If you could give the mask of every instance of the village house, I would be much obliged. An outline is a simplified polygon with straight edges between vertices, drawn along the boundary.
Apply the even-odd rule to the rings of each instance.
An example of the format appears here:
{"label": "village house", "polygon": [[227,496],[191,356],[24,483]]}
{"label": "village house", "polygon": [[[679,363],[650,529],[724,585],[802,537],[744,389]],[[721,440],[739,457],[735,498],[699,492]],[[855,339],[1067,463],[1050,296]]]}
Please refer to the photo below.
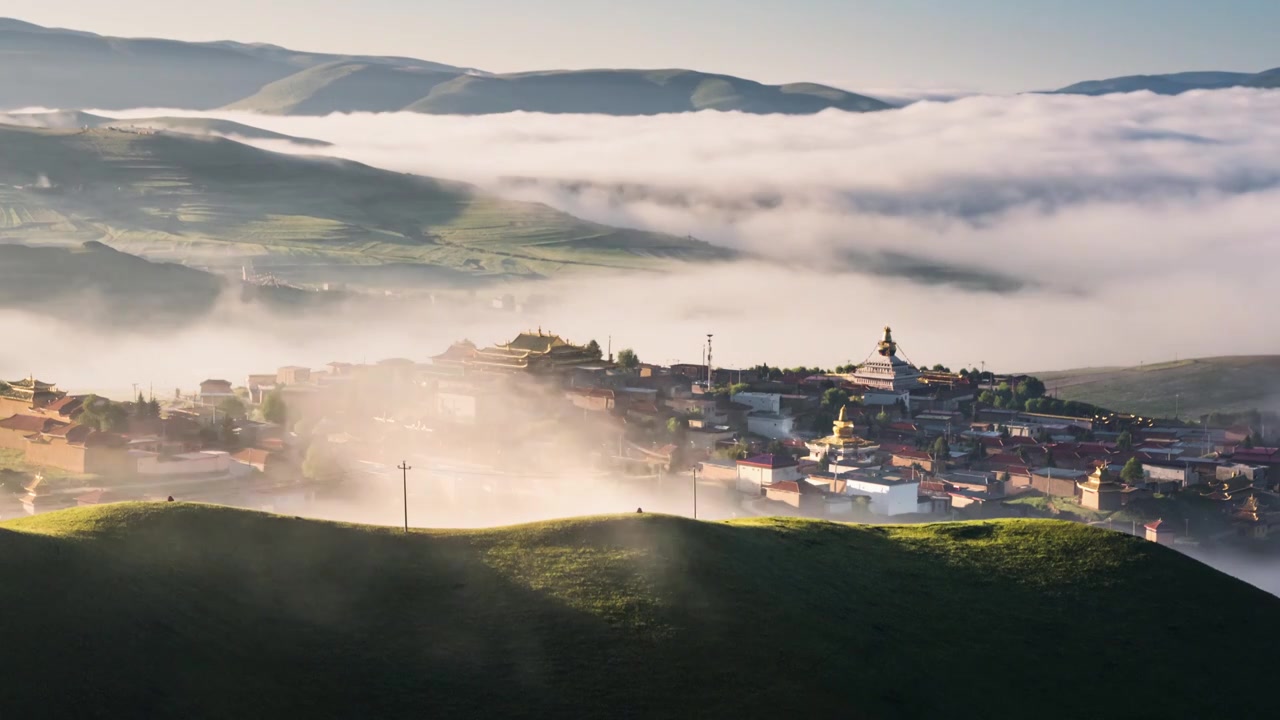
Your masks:
{"label": "village house", "polygon": [[1078,495],[1077,483],[1082,482],[1089,477],[1089,473],[1083,470],[1049,467],[1041,467],[1031,470],[1030,485],[1034,489],[1049,496],[1073,498]]}
{"label": "village house", "polygon": [[810,513],[820,513],[825,509],[824,494],[819,488],[803,480],[781,480],[764,486],[765,495],[766,499],[782,503],[799,510]]}
{"label": "village house", "polygon": [[125,439],[120,435],[102,432],[84,425],[61,425],[28,437],[24,457],[25,463],[38,467],[59,469],[74,474],[120,475],[132,473],[136,467],[128,452]]}
{"label": "village house", "polygon": [[755,495],[762,494],[765,486],[784,481],[797,481],[803,478],[798,469],[798,464],[794,458],[788,455],[762,454],[737,461],[737,489],[741,492]]}
{"label": "village house", "polygon": [[312,372],[310,368],[298,366],[287,366],[278,368],[275,379],[276,384],[285,386],[310,383],[312,379]]}
{"label": "village house", "polygon": [[199,400],[200,404],[207,406],[216,406],[228,399],[235,397],[231,381],[219,379],[208,379],[200,383]]}
{"label": "village house", "polygon": [[1160,519],[1144,525],[1145,539],[1163,545],[1174,545],[1175,535],[1173,528],[1166,522]]}
{"label": "village house", "polygon": [[750,433],[772,439],[779,439],[791,437],[795,426],[795,416],[785,412],[782,405],[783,395],[778,393],[740,392],[733,396],[733,402],[750,407],[746,417],[747,429]]}
{"label": "village house", "polygon": [[819,472],[809,473],[809,483],[828,485],[832,492],[853,497],[866,497],[869,501],[868,509],[875,515],[896,516],[930,511],[930,502],[926,498],[922,511],[920,493],[920,482],[918,477],[891,472],[877,471],[873,472],[851,471],[838,474]]}
{"label": "village house", "polygon": [[0,448],[15,450],[25,450],[28,437],[51,431],[56,428],[64,427],[70,424],[48,417],[19,414],[0,420]]}

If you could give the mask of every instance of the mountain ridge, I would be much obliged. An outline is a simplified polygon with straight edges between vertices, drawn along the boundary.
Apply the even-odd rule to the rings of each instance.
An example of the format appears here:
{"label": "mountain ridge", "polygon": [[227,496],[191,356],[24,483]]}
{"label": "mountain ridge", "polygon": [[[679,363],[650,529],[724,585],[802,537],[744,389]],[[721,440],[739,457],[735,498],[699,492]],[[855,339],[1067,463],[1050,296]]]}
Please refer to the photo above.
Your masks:
{"label": "mountain ridge", "polygon": [[1097,80],[1082,81],[1049,92],[1056,94],[1100,95],[1144,91],[1165,95],[1175,95],[1194,90],[1221,89],[1236,87],[1258,87],[1263,88],[1280,87],[1280,67],[1254,73],[1223,71],[1190,71],[1162,74],[1120,76]]}
{"label": "mountain ridge", "polygon": [[[1,110],[40,107],[62,109],[156,107],[203,110],[225,107],[280,113],[378,112],[407,111],[472,115],[496,112],[592,112],[645,115],[713,109],[757,113],[813,113],[828,109],[862,112],[892,108],[888,103],[832,87],[806,82],[769,85],[738,77],[687,70],[549,70],[497,75],[470,68],[398,56],[348,55],[297,51],[274,45],[232,41],[186,42],[154,38],[118,38],[0,18],[0,61]],[[671,86],[661,78],[674,72],[686,81]]]}

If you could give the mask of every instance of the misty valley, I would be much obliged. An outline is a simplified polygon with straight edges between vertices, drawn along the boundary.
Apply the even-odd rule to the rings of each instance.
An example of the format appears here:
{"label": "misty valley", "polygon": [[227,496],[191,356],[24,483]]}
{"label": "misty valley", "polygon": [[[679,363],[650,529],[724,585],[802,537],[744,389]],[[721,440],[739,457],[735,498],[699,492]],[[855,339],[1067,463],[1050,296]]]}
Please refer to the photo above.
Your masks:
{"label": "misty valley", "polygon": [[619,5],[605,15],[569,2],[412,5],[391,0],[322,8],[57,0],[0,21],[0,597],[0,705],[9,717],[869,717],[1268,717],[1274,702],[1239,685],[1280,667],[1260,633],[1280,610],[1280,330],[1273,317],[1280,206],[1280,104],[1272,29],[1280,12],[1245,0],[1163,6],[1159,25],[1129,7],[842,3]]}

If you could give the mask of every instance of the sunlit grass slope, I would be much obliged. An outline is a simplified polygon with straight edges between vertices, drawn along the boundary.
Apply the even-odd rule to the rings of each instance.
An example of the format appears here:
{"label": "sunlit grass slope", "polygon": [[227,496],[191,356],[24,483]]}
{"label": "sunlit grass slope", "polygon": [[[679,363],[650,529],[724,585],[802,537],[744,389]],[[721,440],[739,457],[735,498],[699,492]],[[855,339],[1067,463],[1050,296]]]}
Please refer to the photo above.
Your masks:
{"label": "sunlit grass slope", "polygon": [[473,274],[548,275],[569,268],[652,268],[667,260],[703,261],[730,257],[729,251],[682,237],[609,227],[582,220],[537,203],[516,202],[485,195],[469,185],[381,170],[354,162],[273,153],[228,140],[167,133],[147,134],[114,129],[54,130],[0,125],[0,241],[34,243],[98,240],[120,250],[152,258],[207,262],[211,258],[269,256],[293,258],[299,263],[317,262],[361,265],[416,264],[460,269]]}
{"label": "sunlit grass slope", "polygon": [[1280,609],[1280,600],[1152,543],[1083,526],[1043,520],[874,528],[784,518],[713,524],[655,515],[585,518],[490,530],[401,532],[180,503],[122,505],[77,509],[0,524],[0,651],[7,662],[0,683],[6,714],[15,717],[1028,717],[1247,717],[1257,697],[1239,685],[1278,668],[1264,630]]}

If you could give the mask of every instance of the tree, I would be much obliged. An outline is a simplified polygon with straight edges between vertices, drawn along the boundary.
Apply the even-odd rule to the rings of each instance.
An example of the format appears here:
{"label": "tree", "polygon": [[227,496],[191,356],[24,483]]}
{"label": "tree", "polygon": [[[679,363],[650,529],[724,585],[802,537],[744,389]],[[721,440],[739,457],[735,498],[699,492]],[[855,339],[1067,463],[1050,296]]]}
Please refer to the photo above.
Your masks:
{"label": "tree", "polygon": [[715,454],[720,457],[731,460],[746,459],[748,452],[747,446],[741,443],[737,443],[728,447],[717,449]]}
{"label": "tree", "polygon": [[147,419],[149,416],[149,406],[143,394],[139,392],[133,408],[133,414],[136,419]]}
{"label": "tree", "polygon": [[774,439],[766,446],[766,452],[770,454],[788,456],[791,454],[789,448],[779,440]]}
{"label": "tree", "polygon": [[77,423],[105,432],[116,432],[124,430],[128,424],[129,414],[121,404],[93,395],[89,395],[82,404],[83,410],[77,419]]}
{"label": "tree", "polygon": [[1121,479],[1130,484],[1145,479],[1145,472],[1142,464],[1136,456],[1128,460],[1122,469],[1120,475]]}
{"label": "tree", "polygon": [[235,420],[231,415],[226,415],[221,422],[218,434],[218,440],[224,449],[231,450],[237,449],[239,444],[239,438],[235,432],[236,426]]}
{"label": "tree", "polygon": [[587,352],[594,355],[598,357],[601,355],[601,351],[600,347],[598,343],[595,339],[591,339],[585,348]]}
{"label": "tree", "polygon": [[728,386],[728,394],[731,396],[744,392],[748,392],[751,386],[747,383],[736,383]]}
{"label": "tree", "polygon": [[304,477],[310,480],[321,480],[332,479],[342,472],[333,454],[325,443],[317,442],[309,447],[302,463],[301,470]]}
{"label": "tree", "polygon": [[153,398],[148,403],[148,415],[153,418],[159,418],[161,414],[161,407],[159,401]]}
{"label": "tree", "polygon": [[1028,377],[1017,388],[1019,396],[1027,398],[1039,398],[1045,395],[1046,388],[1044,384],[1040,379],[1033,377]]}
{"label": "tree", "polygon": [[284,424],[288,414],[287,407],[280,389],[276,388],[266,395],[262,402],[261,409],[264,419],[268,422],[280,425]]}
{"label": "tree", "polygon": [[1132,435],[1129,430],[1125,430],[1116,438],[1116,444],[1118,449],[1125,452],[1131,451],[1133,447],[1133,440]]}
{"label": "tree", "polygon": [[682,436],[688,426],[688,420],[684,417],[680,416],[676,416],[668,419],[666,427],[669,433],[673,436],[677,438]]}
{"label": "tree", "polygon": [[947,457],[950,452],[949,444],[944,436],[939,436],[932,445],[931,453],[935,458],[935,460],[940,460]]}
{"label": "tree", "polygon": [[821,406],[828,409],[836,411],[848,404],[850,397],[849,393],[845,390],[840,388],[832,388],[824,391],[821,402]]}
{"label": "tree", "polygon": [[239,398],[231,397],[222,401],[217,407],[218,411],[228,418],[237,420],[242,419],[247,416],[247,408]]}
{"label": "tree", "polygon": [[1241,447],[1247,449],[1251,449],[1255,447],[1256,443],[1254,438],[1254,434],[1251,433],[1245,437],[1241,444]]}
{"label": "tree", "polygon": [[635,352],[630,348],[624,348],[618,352],[616,361],[619,366],[628,370],[632,370],[638,367],[641,362]]}

